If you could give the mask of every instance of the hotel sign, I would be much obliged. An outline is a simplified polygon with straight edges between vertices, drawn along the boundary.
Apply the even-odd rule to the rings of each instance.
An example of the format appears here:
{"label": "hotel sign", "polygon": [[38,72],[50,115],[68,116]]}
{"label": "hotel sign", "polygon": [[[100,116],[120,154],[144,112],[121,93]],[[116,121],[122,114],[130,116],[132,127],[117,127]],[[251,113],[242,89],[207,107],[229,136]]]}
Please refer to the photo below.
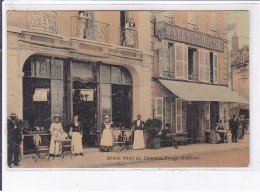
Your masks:
{"label": "hotel sign", "polygon": [[205,34],[199,32],[193,31],[175,26],[167,24],[163,22],[164,23],[158,23],[158,26],[156,23],[156,31],[155,35],[159,37],[161,39],[167,39],[171,40],[185,43],[201,47],[218,51],[223,52],[224,50],[224,43],[223,39],[222,39]]}

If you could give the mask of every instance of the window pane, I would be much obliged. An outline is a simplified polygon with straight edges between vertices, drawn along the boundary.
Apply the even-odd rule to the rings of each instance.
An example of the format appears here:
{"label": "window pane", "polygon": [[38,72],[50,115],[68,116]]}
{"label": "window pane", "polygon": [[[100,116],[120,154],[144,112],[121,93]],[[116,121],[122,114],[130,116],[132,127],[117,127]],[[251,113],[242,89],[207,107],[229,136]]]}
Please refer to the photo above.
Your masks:
{"label": "window pane", "polygon": [[171,99],[166,99],[165,104],[166,111],[165,112],[165,123],[167,123],[171,124]]}
{"label": "window pane", "polygon": [[52,59],[51,62],[51,78],[54,79],[63,79],[63,67],[64,61],[62,60]]}
{"label": "window pane", "polygon": [[106,66],[102,65],[100,67],[100,79],[101,83],[111,83],[110,76],[111,78],[110,71],[110,66]]}
{"label": "window pane", "polygon": [[214,69],[214,82],[218,82],[218,70],[216,69]]}
{"label": "window pane", "polygon": [[177,122],[177,131],[182,131],[182,122],[181,124],[182,120],[182,116],[177,116],[177,120],[176,118]]}
{"label": "window pane", "polygon": [[111,67],[111,83],[117,84],[121,84],[122,83],[121,72],[120,68],[116,67]]}
{"label": "window pane", "polygon": [[92,64],[87,62],[73,62],[72,65],[72,74],[71,72],[72,77],[77,77],[82,79],[93,78],[93,75]]}
{"label": "window pane", "polygon": [[176,62],[176,76],[178,77],[182,77],[183,75],[183,62]]}
{"label": "window pane", "polygon": [[111,84],[101,84],[101,103],[102,117],[102,121],[104,121],[106,115],[109,115],[111,118],[112,120],[112,95]]}
{"label": "window pane", "polygon": [[205,80],[208,81],[210,80],[210,68],[209,67],[205,67]]}
{"label": "window pane", "polygon": [[182,113],[182,106],[181,105],[182,101],[181,100],[177,100],[177,115],[181,115]]}
{"label": "window pane", "polygon": [[161,115],[162,113],[162,99],[157,99],[157,114]]}
{"label": "window pane", "polygon": [[214,68],[217,68],[218,66],[217,55],[214,55]]}
{"label": "window pane", "polygon": [[122,84],[131,85],[132,85],[132,78],[130,73],[126,70],[122,69]]}
{"label": "window pane", "polygon": [[64,90],[63,81],[61,80],[51,80],[51,111],[52,119],[55,114],[59,114],[62,118],[63,116],[63,106]]}
{"label": "window pane", "polygon": [[33,77],[46,78],[50,78],[50,59],[45,57],[35,57],[33,61],[32,62],[32,75]]}

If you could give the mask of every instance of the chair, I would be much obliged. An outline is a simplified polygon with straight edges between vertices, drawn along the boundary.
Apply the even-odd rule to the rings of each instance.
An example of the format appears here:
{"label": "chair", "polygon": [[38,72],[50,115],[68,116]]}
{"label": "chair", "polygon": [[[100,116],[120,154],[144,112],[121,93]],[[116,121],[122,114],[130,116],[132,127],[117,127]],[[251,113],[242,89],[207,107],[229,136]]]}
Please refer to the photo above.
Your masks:
{"label": "chair", "polygon": [[48,157],[47,161],[49,161],[50,157],[49,156],[49,147],[47,146],[43,146],[40,134],[34,134],[33,138],[33,142],[35,147],[34,150],[34,154],[32,158],[33,159],[34,159],[36,163],[39,158],[43,159],[45,158],[42,158],[42,153],[45,153],[46,152]]}
{"label": "chair", "polygon": [[124,139],[126,147],[126,148],[130,148],[132,146],[133,140],[133,135],[131,130],[127,130],[124,132],[124,136],[125,140]]}
{"label": "chair", "polygon": [[113,147],[113,151],[117,151],[118,149],[119,146],[119,151],[125,150],[126,149],[124,143],[125,145],[125,139],[122,134],[122,131],[118,129],[114,129],[112,132],[113,138],[114,138]]}

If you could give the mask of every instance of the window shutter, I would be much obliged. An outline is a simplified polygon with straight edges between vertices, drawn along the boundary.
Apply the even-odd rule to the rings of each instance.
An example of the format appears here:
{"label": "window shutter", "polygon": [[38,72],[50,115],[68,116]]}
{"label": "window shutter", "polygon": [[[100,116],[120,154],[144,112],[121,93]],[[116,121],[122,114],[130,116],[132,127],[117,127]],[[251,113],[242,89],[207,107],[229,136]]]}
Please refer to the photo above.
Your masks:
{"label": "window shutter", "polygon": [[165,54],[165,48],[164,50],[165,42],[167,42],[163,40],[162,42],[161,40],[161,45],[159,51],[159,73],[160,77],[163,77],[164,65],[164,54],[165,56],[164,52]]}
{"label": "window shutter", "polygon": [[218,83],[218,54],[215,54],[214,52],[213,59],[213,79],[214,83]]}
{"label": "window shutter", "polygon": [[156,118],[161,120],[163,123],[163,97],[156,97],[156,112],[155,110],[156,114]]}
{"label": "window shutter", "polygon": [[184,47],[183,49],[184,45],[182,44],[175,44],[175,78],[183,78],[184,76],[184,70],[183,66],[184,68],[183,62],[184,64]]}
{"label": "window shutter", "polygon": [[183,120],[182,115],[183,117],[182,112],[182,100],[178,98],[176,100],[176,132],[182,132],[182,118]]}
{"label": "window shutter", "polygon": [[184,46],[184,60],[183,67],[184,77],[183,75],[184,79],[188,79],[188,47],[186,46]]}
{"label": "window shutter", "polygon": [[203,50],[199,50],[199,77],[200,81],[205,81],[205,70],[204,65],[205,59],[204,59],[205,57],[204,52]]}
{"label": "window shutter", "polygon": [[204,53],[205,55],[205,59],[204,57],[205,61],[204,65],[205,69],[205,81],[210,82],[210,55],[208,51],[205,51]]}

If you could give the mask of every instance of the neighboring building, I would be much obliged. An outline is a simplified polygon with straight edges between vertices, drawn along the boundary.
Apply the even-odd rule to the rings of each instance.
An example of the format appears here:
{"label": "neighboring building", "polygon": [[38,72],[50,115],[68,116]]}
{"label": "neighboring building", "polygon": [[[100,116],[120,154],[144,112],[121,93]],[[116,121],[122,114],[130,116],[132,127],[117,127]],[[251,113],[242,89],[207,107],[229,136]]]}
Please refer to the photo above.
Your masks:
{"label": "neighboring building", "polygon": [[[7,42],[8,46],[7,67],[8,76],[7,81],[8,92],[7,96],[8,102],[7,109],[9,114],[14,111],[19,117],[29,121],[32,127],[38,126],[48,130],[55,114],[61,115],[64,127],[71,121],[74,114],[79,114],[80,121],[84,124],[86,134],[91,136],[91,131],[98,131],[105,115],[109,115],[116,124],[128,128],[137,114],[141,114],[145,120],[151,117],[151,80],[152,46],[151,41],[153,33],[151,29],[154,24],[150,22],[151,12],[127,11],[36,11],[29,12],[22,11],[8,11]],[[84,144],[91,141],[85,135]]]}
{"label": "neighboring building", "polygon": [[189,136],[195,141],[205,141],[205,132],[214,127],[217,121],[221,120],[225,122],[225,128],[228,129],[228,115],[230,102],[246,102],[246,100],[237,94],[228,89],[228,55],[226,25],[226,13],[222,11],[161,11],[153,13],[155,25],[155,35],[153,39],[154,45],[154,61],[152,71],[153,83],[152,81],[153,102],[152,107],[154,111],[154,116],[162,120],[164,125],[169,122],[173,127],[177,135]]}
{"label": "neighboring building", "polygon": [[[247,45],[242,46],[242,48],[239,47],[239,38],[235,32],[232,38],[232,55],[231,70],[232,86],[232,90],[235,91],[241,95],[248,100],[249,100],[249,46]],[[249,116],[249,105],[239,104],[233,104],[232,107],[232,114],[240,115],[244,115],[248,120]]]}

